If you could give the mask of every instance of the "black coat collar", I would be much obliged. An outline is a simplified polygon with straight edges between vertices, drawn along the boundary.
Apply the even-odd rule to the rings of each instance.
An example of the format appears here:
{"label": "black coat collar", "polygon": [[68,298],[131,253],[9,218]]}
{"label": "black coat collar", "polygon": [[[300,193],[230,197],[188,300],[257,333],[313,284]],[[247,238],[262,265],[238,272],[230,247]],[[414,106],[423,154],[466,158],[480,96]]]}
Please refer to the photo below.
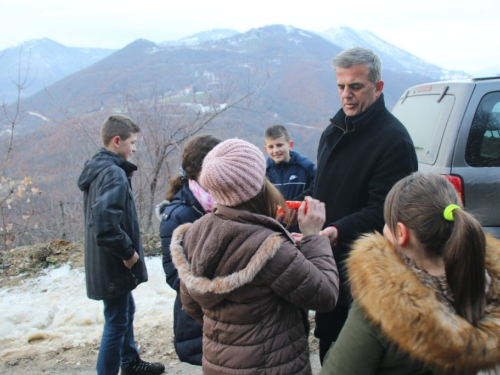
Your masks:
{"label": "black coat collar", "polygon": [[378,99],[366,110],[354,116],[347,116],[342,108],[335,115],[330,121],[333,126],[340,127],[345,130],[350,131],[358,130],[366,125],[371,123],[373,118],[377,115],[380,110],[385,108],[385,104],[383,92]]}

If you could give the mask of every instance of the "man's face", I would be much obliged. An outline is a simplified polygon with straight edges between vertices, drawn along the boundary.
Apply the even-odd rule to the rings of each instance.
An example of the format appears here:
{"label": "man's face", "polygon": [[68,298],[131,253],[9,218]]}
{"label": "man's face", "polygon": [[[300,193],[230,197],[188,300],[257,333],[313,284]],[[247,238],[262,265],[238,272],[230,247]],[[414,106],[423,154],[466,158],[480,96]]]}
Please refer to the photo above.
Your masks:
{"label": "man's face", "polygon": [[128,161],[136,150],[137,133],[132,133],[130,137],[124,140],[120,139],[118,145],[117,154],[124,159]]}
{"label": "man's face", "polygon": [[269,138],[265,138],[265,148],[268,154],[275,163],[279,163],[284,161],[288,162],[291,158],[290,151],[293,147],[293,141],[287,142],[285,137],[280,137],[275,139]]}
{"label": "man's face", "polygon": [[384,86],[383,81],[379,81],[376,83],[371,82],[368,78],[369,70],[365,64],[357,64],[347,68],[336,67],[337,84],[343,110],[347,116],[353,116],[365,111],[378,99]]}

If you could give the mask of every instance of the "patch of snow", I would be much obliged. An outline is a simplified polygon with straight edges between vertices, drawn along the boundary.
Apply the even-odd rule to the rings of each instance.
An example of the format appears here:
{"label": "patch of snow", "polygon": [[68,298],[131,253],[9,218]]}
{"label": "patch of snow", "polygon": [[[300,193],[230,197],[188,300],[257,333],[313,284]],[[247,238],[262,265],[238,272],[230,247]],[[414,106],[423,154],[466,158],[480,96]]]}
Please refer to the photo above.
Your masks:
{"label": "patch of snow", "polygon": [[205,106],[201,104],[197,103],[182,103],[182,106],[183,105],[193,110],[193,111],[197,112],[201,114],[216,113],[221,111],[228,107],[226,103],[224,103],[220,104],[216,107]]}
{"label": "patch of snow", "polygon": [[316,130],[321,131],[325,130],[316,127],[304,125],[299,124],[295,123],[286,123],[285,125],[289,126],[293,126],[303,128]]}
{"label": "patch of snow", "polygon": [[38,117],[47,122],[50,122],[50,119],[38,113],[29,111],[28,113],[31,115]]}
{"label": "patch of snow", "polygon": [[[23,352],[29,353],[49,351],[59,347],[70,347],[85,346],[90,343],[100,341],[104,321],[102,312],[103,306],[102,302],[88,299],[86,295],[84,270],[80,269],[71,269],[68,264],[59,268],[50,270],[44,275],[26,281],[19,286],[0,289],[0,340],[1,344],[0,359],[6,359],[11,354]],[[149,281],[138,286],[133,292],[136,305],[134,328],[138,330],[156,327],[166,322],[170,325],[173,318],[172,310],[176,294],[166,283],[161,261],[161,257],[146,258],[149,277]]]}
{"label": "patch of snow", "polygon": [[312,38],[312,35],[301,30],[300,30],[298,34],[304,37],[311,38]]}
{"label": "patch of snow", "polygon": [[149,54],[153,54],[158,52],[161,50],[157,47],[154,47],[150,49],[147,53]]}

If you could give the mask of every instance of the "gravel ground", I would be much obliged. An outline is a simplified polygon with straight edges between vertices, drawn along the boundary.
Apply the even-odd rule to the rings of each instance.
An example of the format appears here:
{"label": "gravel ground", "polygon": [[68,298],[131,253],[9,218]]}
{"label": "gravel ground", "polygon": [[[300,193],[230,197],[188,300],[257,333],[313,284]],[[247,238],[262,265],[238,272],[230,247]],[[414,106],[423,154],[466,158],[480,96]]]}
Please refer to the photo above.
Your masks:
{"label": "gravel ground", "polygon": [[[71,354],[66,352],[60,356],[56,356],[51,363],[45,360],[39,361],[35,358],[19,360],[14,362],[0,364],[0,373],[4,375],[23,375],[27,374],[34,375],[42,374],[59,375],[90,375],[95,374],[95,361],[96,357],[89,358],[79,357],[75,358],[76,353]],[[194,366],[176,361],[172,361],[166,364],[165,374],[188,375],[202,375],[201,367]],[[319,374],[321,367],[319,363],[318,351],[311,352],[311,363],[314,375]],[[75,363],[74,360],[82,360]]]}

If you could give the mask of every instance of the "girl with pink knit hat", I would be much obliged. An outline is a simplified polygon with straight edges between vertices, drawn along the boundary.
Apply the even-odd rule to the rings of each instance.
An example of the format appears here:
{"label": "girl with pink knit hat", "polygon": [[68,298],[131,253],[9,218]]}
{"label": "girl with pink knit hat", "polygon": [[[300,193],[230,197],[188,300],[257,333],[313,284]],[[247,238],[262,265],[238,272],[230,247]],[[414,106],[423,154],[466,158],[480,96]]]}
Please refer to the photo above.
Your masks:
{"label": "girl with pink knit hat", "polygon": [[338,295],[338,273],[328,238],[319,235],[325,220],[324,204],[309,197],[305,199],[308,205],[307,214],[304,203],[298,210],[298,221],[303,236],[299,251],[292,236],[274,219],[279,205],[284,206],[284,200],[280,193],[265,177],[266,162],[263,154],[256,146],[239,139],[229,139],[214,147],[204,159],[199,184],[211,194],[216,202],[211,211],[192,224],[185,224],[175,229],[170,247],[172,258],[181,280],[180,290],[183,309],[203,325],[203,370],[205,374],[311,374],[308,341],[308,310],[329,311],[334,308]]}

